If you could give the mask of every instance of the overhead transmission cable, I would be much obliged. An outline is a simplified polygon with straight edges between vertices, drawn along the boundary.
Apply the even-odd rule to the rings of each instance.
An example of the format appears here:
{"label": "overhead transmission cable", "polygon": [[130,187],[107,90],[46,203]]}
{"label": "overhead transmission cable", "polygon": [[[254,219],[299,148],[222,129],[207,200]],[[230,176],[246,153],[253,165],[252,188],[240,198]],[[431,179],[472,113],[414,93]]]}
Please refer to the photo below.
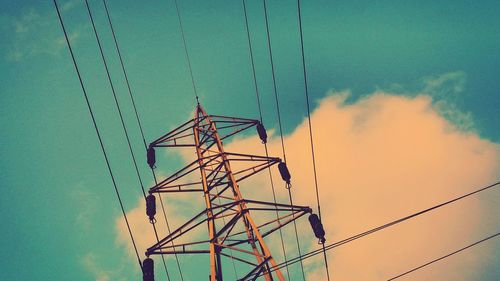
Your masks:
{"label": "overhead transmission cable", "polygon": [[[91,10],[87,0],[85,0],[87,10],[93,29],[94,34],[98,45],[101,57],[107,76],[108,80],[117,110],[125,136],[135,169],[144,197],[145,199],[145,192],[144,187],[133,151],[128,133],[123,117],[114,86],[105,57],[101,43],[95,24]],[[164,256],[162,255],[163,264],[166,274],[168,280],[170,280],[170,275],[167,268]],[[158,242],[159,240],[158,234],[155,226],[153,225],[154,232]]]}
{"label": "overhead transmission cable", "polygon": [[[286,164],[286,156],[282,125],[280,112],[279,105],[279,101],[277,91],[276,81],[272,50],[270,36],[267,7],[266,0],[263,0],[263,4],[264,10],[266,31],[268,48],[271,67],[273,86],[274,93],[278,120],[282,151],[283,155],[283,159]],[[294,228],[297,247],[299,255],[301,255],[300,242],[299,242],[297,226],[295,219],[293,222]],[[288,191],[290,205],[293,205],[293,200],[291,190],[291,184],[286,182],[286,188]],[[301,272],[304,281],[305,279],[305,272],[303,263],[300,260]]]}
{"label": "overhead transmission cable", "polygon": [[[428,208],[404,217],[385,224],[355,235],[331,244],[326,246],[325,248],[327,251],[356,240],[398,224],[416,217],[459,201],[471,196],[490,189],[496,187],[500,186],[500,182],[497,182],[490,185],[481,188],[463,195]],[[290,265],[322,253],[323,251],[322,249],[318,249],[296,257],[289,260],[288,263]],[[271,272],[277,270],[287,265],[285,263],[281,263],[276,266],[272,267]]]}
{"label": "overhead transmission cable", "polygon": [[188,67],[195,97],[198,104],[199,104],[199,98],[195,81],[192,69],[191,61],[190,59],[186,41],[185,36],[182,19],[181,16],[179,9],[177,0],[174,0],[178,20],[180,28],[183,44],[185,54]]}
{"label": "overhead transmission cable", "polygon": [[454,255],[479,244],[486,241],[496,237],[500,234],[500,232],[475,242],[457,250],[438,258],[426,263],[412,269],[387,280],[388,281],[394,280],[411,273],[437,262]]}
{"label": "overhead transmission cable", "polygon": [[115,193],[117,197],[128,231],[137,259],[139,265],[142,271],[142,264],[137,248],[135,240],[133,236],[127,216],[124,207],[109,161],[103,142],[93,111],[92,107],[89,100],[86,89],[84,85],[83,80],[76,61],[71,44],[69,40],[63,20],[56,0],[53,0],[55,7],[65,38],[72,60],[73,64],[79,80],[80,84],[90,116],[92,120],[94,128],[96,132],[103,155],[105,159],[106,165],[113,184]]}
{"label": "overhead transmission cable", "polygon": [[[305,95],[307,110],[308,124],[312,161],[315,188],[318,214],[321,222],[322,219],[320,203],[320,199],[318,183],[317,175],[315,154],[314,145],[312,124],[310,110],[309,93],[308,88],[307,71],[305,61],[304,48],[303,31],[302,26],[301,9],[300,0],[297,0],[298,12],[298,18],[300,35],[301,53],[303,74]],[[330,281],[330,276],[327,257],[325,246],[325,242],[323,241],[321,242],[323,250],[325,268],[328,281]]]}
{"label": "overhead transmission cable", "polygon": [[[128,77],[115,32],[107,5],[107,1],[103,0],[103,2],[106,14],[111,31],[115,46],[119,59],[121,67],[125,80],[134,111],[136,119],[138,123],[145,149],[147,150],[147,146],[143,130],[142,124],[141,124],[138,112],[132,92]],[[129,147],[130,153],[132,157],[137,176],[139,180],[142,191],[143,196],[146,201],[146,194],[143,182],[140,175],[137,164],[135,156],[132,150],[128,134],[124,123],[122,118],[121,118],[123,127],[127,140]],[[168,220],[162,199],[160,195],[160,202],[162,210],[163,215],[165,220],[168,232],[171,233]],[[182,271],[179,260],[177,254],[174,254],[179,273],[181,280],[184,280]],[[159,242],[159,238],[155,223],[153,223],[152,226],[156,236],[157,242]],[[115,94],[115,99],[118,110],[121,116],[121,110],[119,109],[119,105]],[[162,260],[165,268],[166,266],[165,259],[163,254],[161,254]],[[156,184],[157,184],[156,177],[154,173],[153,169],[151,169],[152,174]],[[173,241],[171,245],[174,245]]]}
{"label": "overhead transmission cable", "polygon": [[[248,21],[247,11],[246,4],[246,0],[242,0],[244,15],[245,22],[245,26],[247,37],[249,50],[249,54],[251,62],[251,65],[256,97],[259,113],[259,117],[261,124],[264,124],[262,111],[260,97],[257,80],[252,46],[249,26]],[[283,256],[286,263],[287,258],[286,251],[284,241],[282,228],[279,228],[280,239],[282,250]],[[268,170],[270,181],[273,198],[275,204],[277,203],[276,194],[270,166]],[[266,157],[269,157],[267,142],[264,142]],[[289,280],[291,280],[288,265],[286,268],[286,272]],[[276,216],[280,225],[281,223],[279,217],[279,213],[280,212],[276,211]]]}
{"label": "overhead transmission cable", "polygon": [[133,96],[127,73],[125,67],[124,63],[119,46],[110,15],[107,5],[107,1],[103,0],[104,5],[109,25],[111,30],[118,56],[119,56],[120,63],[127,87],[128,91],[132,104],[136,118],[138,122],[140,131],[144,145],[147,149],[147,145],[142,125],[140,121],[139,114],[136,105],[135,100]]}

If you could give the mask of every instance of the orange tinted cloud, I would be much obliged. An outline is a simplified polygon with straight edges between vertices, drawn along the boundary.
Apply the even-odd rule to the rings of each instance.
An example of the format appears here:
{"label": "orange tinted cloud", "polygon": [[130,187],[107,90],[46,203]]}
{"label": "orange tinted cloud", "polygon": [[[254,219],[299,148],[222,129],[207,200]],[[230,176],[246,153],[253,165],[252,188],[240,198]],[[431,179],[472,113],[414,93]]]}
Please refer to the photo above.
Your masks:
{"label": "orange tinted cloud", "polygon": [[[321,100],[312,116],[323,220],[327,234],[327,243],[331,243],[431,206],[499,180],[500,146],[482,139],[473,133],[463,131],[437,113],[429,96],[422,95],[412,98],[396,96],[380,92],[351,104],[345,104],[347,93],[333,94]],[[385,280],[423,262],[449,252],[494,233],[498,227],[498,221],[492,214],[499,212],[491,198],[498,197],[498,191],[488,191],[488,194],[472,198],[335,249],[328,256],[335,280]],[[292,174],[294,204],[316,206],[307,123],[305,119],[285,140],[288,166]],[[460,258],[452,259],[415,274],[404,280],[476,280],[488,254],[488,247],[462,253]],[[250,198],[271,201],[268,174],[262,173],[241,184],[242,193]],[[263,149],[257,136],[235,139],[226,145],[227,151],[263,155]],[[142,228],[149,228],[143,206],[129,212],[130,221],[139,234],[137,239],[142,246],[151,245],[151,236],[144,234]],[[303,252],[318,248],[306,218],[298,223]],[[310,280],[325,280],[320,256],[305,262]],[[294,257],[296,253],[292,229],[289,225],[285,231],[285,241],[289,250],[288,257]],[[287,202],[288,198],[280,178],[274,169],[274,176],[279,201]],[[268,143],[271,156],[281,156],[280,139],[273,135]],[[276,235],[270,244],[276,259],[282,260]],[[126,233],[120,219],[120,243],[128,243]],[[170,214],[178,225],[182,220],[179,214]],[[190,158],[192,154],[185,154],[183,158]],[[173,206],[167,210],[176,210]]]}
{"label": "orange tinted cloud", "polygon": [[[312,115],[315,148],[323,218],[329,244],[334,242],[447,200],[499,180],[500,146],[481,139],[473,133],[460,131],[457,127],[440,116],[433,107],[431,97],[423,95],[412,98],[392,95],[380,92],[349,105],[344,102],[347,94],[336,94],[323,99]],[[423,262],[471,243],[497,231],[498,223],[494,224],[494,204],[473,198],[422,217],[338,248],[328,255],[335,280],[385,280]],[[316,204],[307,121],[303,121],[285,140],[288,166],[291,171],[295,203],[316,208]],[[462,258],[448,261],[443,266],[417,273],[414,280],[475,280],[484,260],[472,251],[462,254]],[[251,145],[259,142],[255,137],[235,141],[228,145],[228,151],[241,151],[262,154],[262,149]],[[304,221],[299,224],[303,251],[317,248],[311,229]],[[310,280],[325,280],[320,257],[314,261],[307,261]],[[270,154],[281,155],[279,138],[273,138],[269,144]],[[254,179],[250,185],[260,190],[269,188],[264,174],[260,179]],[[279,176],[275,174],[280,201],[284,202],[288,200]],[[288,230],[286,242],[292,252],[295,247],[292,231]],[[250,196],[260,195],[249,188],[245,191]],[[489,195],[498,197],[498,191],[491,191]]]}

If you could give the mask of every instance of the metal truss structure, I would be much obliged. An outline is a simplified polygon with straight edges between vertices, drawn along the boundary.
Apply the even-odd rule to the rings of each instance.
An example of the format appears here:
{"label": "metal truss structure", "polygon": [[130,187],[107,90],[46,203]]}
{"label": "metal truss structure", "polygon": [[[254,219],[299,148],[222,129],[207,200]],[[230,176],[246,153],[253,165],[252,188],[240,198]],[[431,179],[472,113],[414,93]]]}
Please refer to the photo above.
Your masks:
{"label": "metal truss structure", "polygon": [[[145,255],[166,254],[210,254],[210,281],[223,281],[222,259],[228,258],[238,263],[239,268],[246,268],[239,280],[254,280],[261,275],[267,280],[285,280],[280,270],[270,270],[277,264],[264,240],[264,238],[282,227],[313,211],[308,207],[274,203],[245,199],[240,190],[239,184],[244,180],[269,167],[281,162],[280,158],[225,152],[222,141],[240,132],[256,126],[262,141],[267,142],[265,131],[258,120],[212,115],[208,115],[198,103],[194,118],[185,123],[151,143],[148,151],[154,153],[154,149],[164,147],[193,147],[196,151],[196,160],[150,188],[149,194],[159,193],[198,192],[203,194],[205,205],[203,210],[148,249]],[[197,228],[203,227],[208,226],[208,239],[184,242],[186,235],[195,233]],[[258,214],[262,222],[257,223],[252,216]]]}

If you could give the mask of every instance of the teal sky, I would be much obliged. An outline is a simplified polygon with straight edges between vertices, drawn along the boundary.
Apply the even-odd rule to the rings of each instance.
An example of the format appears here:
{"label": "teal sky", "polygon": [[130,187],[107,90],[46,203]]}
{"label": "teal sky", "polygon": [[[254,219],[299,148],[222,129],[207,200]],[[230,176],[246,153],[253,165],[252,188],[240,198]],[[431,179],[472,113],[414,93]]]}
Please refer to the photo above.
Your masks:
{"label": "teal sky", "polygon": [[[120,214],[111,183],[66,45],[51,1],[1,1],[0,22],[0,86],[2,139],[0,215],[3,227],[0,236],[2,265],[0,280],[92,280],[94,275],[89,268],[94,263],[103,269],[120,272],[112,281],[128,275],[130,281],[139,279],[136,263],[126,256],[126,250],[117,244],[115,222]],[[426,90],[426,81],[452,72],[463,84],[454,90],[434,95],[434,102],[445,101],[468,116],[474,125],[468,126],[483,138],[500,143],[500,34],[500,1],[337,1],[313,0],[303,2],[302,14],[306,60],[312,100],[319,100],[331,91],[351,90],[350,103],[379,90],[415,95]],[[173,1],[119,1],[109,0],[108,4],[148,142],[187,119],[195,105]],[[241,1],[205,1],[179,0],[195,79],[203,106],[212,113],[258,118]],[[63,16],[73,43],[76,57],[127,209],[133,208],[141,195],[97,47],[83,2],[59,0]],[[285,132],[291,132],[306,116],[304,100],[296,1],[269,0],[268,7],[278,90],[281,98]],[[101,0],[90,2],[136,153],[141,163],[141,172],[147,183],[151,181],[143,155],[143,148]],[[263,102],[264,121],[268,128],[276,128],[271,75],[266,42],[262,1],[247,0],[247,5],[258,80]],[[484,271],[485,281],[500,277],[498,269],[493,266]]]}

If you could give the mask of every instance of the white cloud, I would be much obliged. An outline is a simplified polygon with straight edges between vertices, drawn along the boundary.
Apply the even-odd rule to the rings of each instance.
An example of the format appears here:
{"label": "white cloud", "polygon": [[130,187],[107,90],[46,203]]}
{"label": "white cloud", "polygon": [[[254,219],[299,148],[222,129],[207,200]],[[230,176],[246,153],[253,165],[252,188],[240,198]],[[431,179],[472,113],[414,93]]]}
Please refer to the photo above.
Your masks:
{"label": "white cloud", "polygon": [[76,0],[71,0],[66,2],[61,6],[61,11],[65,12],[70,10],[76,6],[77,2]]}
{"label": "white cloud", "polygon": [[[50,12],[43,12],[33,8],[17,18],[6,16],[1,20],[7,24],[2,27],[5,34],[3,40],[7,47],[4,56],[7,61],[20,61],[37,56],[55,56],[60,54],[60,52],[66,48],[66,43],[61,30],[57,17],[52,9]],[[73,45],[77,42],[82,30],[82,25],[74,27],[70,27],[68,31],[70,40]],[[75,5],[76,1],[67,1],[61,7],[61,11],[65,13],[63,16],[69,17],[71,10]]]}
{"label": "white cloud", "polygon": [[465,90],[466,79],[467,77],[465,72],[461,71],[457,71],[453,72],[449,72],[438,76],[424,78],[424,84],[425,86],[423,92],[425,93],[442,96],[452,96],[461,93]]}
{"label": "white cloud", "polygon": [[79,211],[75,218],[75,223],[85,231],[89,231],[93,226],[93,218],[96,214],[96,206],[98,199],[97,195],[89,191],[85,187],[85,183],[81,182],[76,184],[75,188],[70,192],[70,196],[76,207]]}
{"label": "white cloud", "polygon": [[424,86],[422,92],[432,97],[432,100],[435,110],[446,119],[452,122],[455,127],[463,131],[470,131],[475,130],[475,126],[473,117],[471,113],[460,110],[458,103],[462,96],[465,92],[465,88],[467,76],[463,71],[455,71],[432,77],[423,78]]}
{"label": "white cloud", "polygon": [[108,271],[103,269],[100,265],[95,254],[91,253],[87,253],[86,255],[81,258],[81,262],[84,267],[90,272],[94,275],[95,281],[109,281],[111,277],[112,273]]}

